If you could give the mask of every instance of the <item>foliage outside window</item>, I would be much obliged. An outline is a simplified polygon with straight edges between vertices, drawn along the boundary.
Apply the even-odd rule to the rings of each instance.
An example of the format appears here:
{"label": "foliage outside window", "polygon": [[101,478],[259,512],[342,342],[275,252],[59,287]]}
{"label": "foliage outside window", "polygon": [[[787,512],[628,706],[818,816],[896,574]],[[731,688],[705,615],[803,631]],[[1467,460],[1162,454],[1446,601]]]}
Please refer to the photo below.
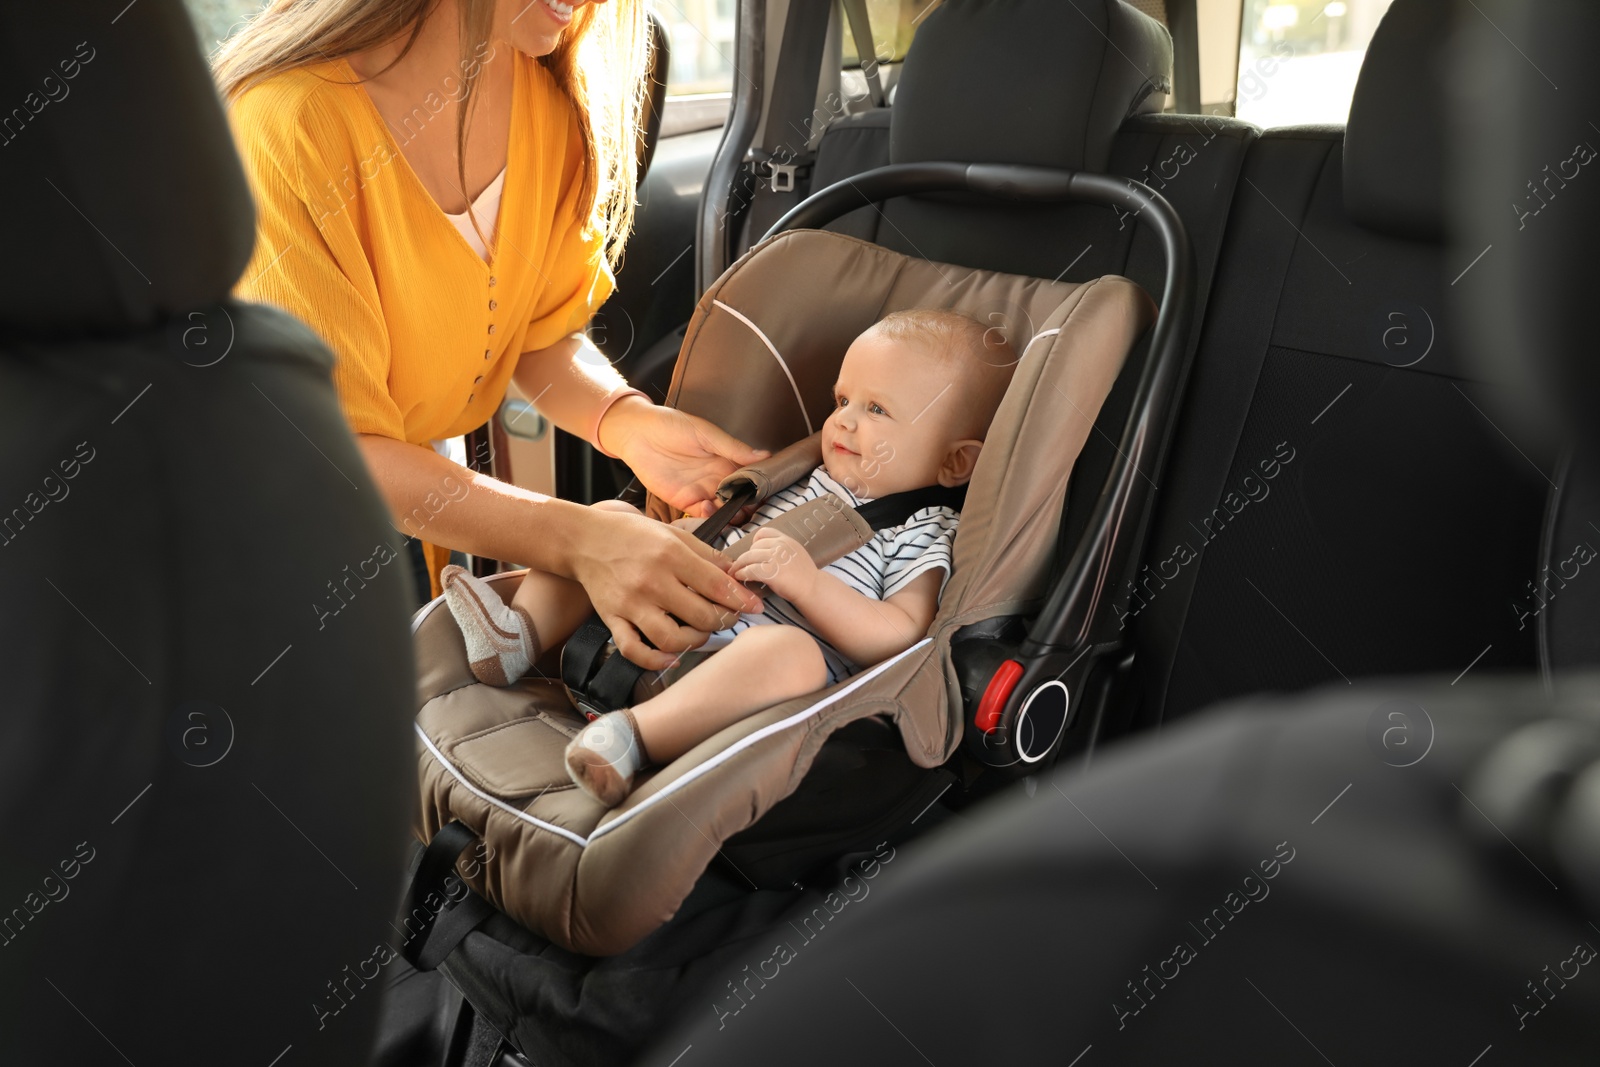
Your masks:
{"label": "foliage outside window", "polygon": [[[941,0],[867,0],[866,4],[877,60],[882,63],[896,63],[903,60],[909,48],[917,26],[928,12],[938,5]],[[843,66],[847,69],[860,67],[860,58],[847,21],[843,38]]]}

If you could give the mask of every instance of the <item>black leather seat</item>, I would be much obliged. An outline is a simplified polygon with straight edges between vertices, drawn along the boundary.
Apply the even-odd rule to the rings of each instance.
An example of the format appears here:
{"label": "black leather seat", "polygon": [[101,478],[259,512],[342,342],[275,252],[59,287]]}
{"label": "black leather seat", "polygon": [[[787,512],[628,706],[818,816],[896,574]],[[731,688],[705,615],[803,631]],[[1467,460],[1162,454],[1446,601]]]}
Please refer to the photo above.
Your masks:
{"label": "black leather seat", "polygon": [[1529,669],[1535,662],[1534,628],[1519,629],[1508,602],[1533,574],[1550,459],[1531,444],[1511,440],[1493,388],[1463,359],[1462,329],[1448,316],[1447,296],[1494,303],[1497,295],[1468,252],[1444,243],[1443,49],[1449,18],[1448,0],[1396,0],[1371,44],[1356,91],[1349,126],[1270,129],[1250,149],[1232,210],[1211,303],[1137,586],[1122,588],[1117,604],[1139,647],[1140,721],[1149,726],[1233,695],[1401,672]]}
{"label": "black leather seat", "polygon": [[346,429],[330,383],[331,354],[307,328],[279,312],[227,299],[254,241],[248,189],[190,23],[178,0],[8,5],[0,10],[0,96],[8,108],[0,154],[5,284],[0,287],[0,419],[7,458],[0,466],[0,660],[5,685],[0,800],[7,855],[0,868],[0,1056],[6,1063],[363,1063],[370,1045],[413,800],[407,577],[383,503]]}
{"label": "black leather seat", "polygon": [[[1600,14],[1594,5],[1562,0],[1534,3],[1495,0],[1483,3],[1484,18],[1468,20],[1463,38],[1470,64],[1484,73],[1457,86],[1458,105],[1477,120],[1464,126],[1460,156],[1476,164],[1463,170],[1458,204],[1471,204],[1458,245],[1470,254],[1492,247],[1474,273],[1483,275],[1480,292],[1463,294],[1458,307],[1485,363],[1519,382],[1539,401],[1525,421],[1547,420],[1549,412],[1562,412],[1573,437],[1549,489],[1541,558],[1508,595],[1506,609],[1519,625],[1538,632],[1540,661],[1547,679],[1557,682],[1573,671],[1600,667],[1600,419],[1595,419],[1594,398],[1600,395],[1600,361],[1594,360],[1591,317],[1594,243],[1600,235],[1600,200],[1584,189],[1599,141],[1583,104],[1597,95],[1590,70]],[[1507,210],[1506,189],[1519,193]],[[1506,39],[1516,40],[1521,52],[1507,50]]]}

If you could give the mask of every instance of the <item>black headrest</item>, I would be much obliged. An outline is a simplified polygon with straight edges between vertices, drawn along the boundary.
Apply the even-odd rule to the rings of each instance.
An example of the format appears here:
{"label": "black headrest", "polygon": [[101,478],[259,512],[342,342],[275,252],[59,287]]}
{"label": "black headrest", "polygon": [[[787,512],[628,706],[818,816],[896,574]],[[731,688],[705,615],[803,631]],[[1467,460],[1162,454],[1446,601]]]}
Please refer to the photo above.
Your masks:
{"label": "black headrest", "polygon": [[944,0],[917,31],[897,85],[891,128],[891,162],[898,163],[937,160],[1026,164],[1099,172],[1107,168],[1113,135],[1129,115],[1158,109],[1171,86],[1172,42],[1165,26],[1117,0]]}
{"label": "black headrest", "polygon": [[1524,443],[1555,426],[1575,435],[1586,454],[1572,467],[1573,477],[1600,480],[1600,364],[1594,340],[1594,255],[1600,227],[1600,130],[1600,81],[1594,77],[1594,42],[1600,39],[1600,5],[1591,0],[1477,0],[1484,14],[1464,13],[1453,88],[1457,165],[1450,168],[1455,240],[1450,275],[1471,267],[1452,287],[1463,335],[1478,355],[1482,377],[1513,382],[1540,401],[1523,426],[1511,431]]}
{"label": "black headrest", "polygon": [[1445,50],[1450,24],[1450,0],[1395,0],[1378,26],[1362,64],[1347,125],[1343,158],[1344,212],[1355,223],[1377,232],[1419,240],[1440,240],[1444,236],[1446,103]]}
{"label": "black headrest", "polygon": [[181,0],[83,0],[0,4],[0,201],[8,206],[0,215],[0,331],[61,334],[123,330],[148,326],[164,316],[216,302],[226,295],[250,256],[255,234],[251,196],[215,89]]}

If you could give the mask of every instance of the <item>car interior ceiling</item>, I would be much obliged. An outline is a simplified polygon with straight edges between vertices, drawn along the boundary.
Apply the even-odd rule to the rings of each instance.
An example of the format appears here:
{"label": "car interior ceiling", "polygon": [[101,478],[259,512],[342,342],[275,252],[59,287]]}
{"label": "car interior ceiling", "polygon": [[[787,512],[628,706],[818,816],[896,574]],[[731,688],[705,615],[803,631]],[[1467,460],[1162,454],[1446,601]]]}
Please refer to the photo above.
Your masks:
{"label": "car interior ceiling", "polygon": [[[627,954],[586,958],[493,914],[435,972],[387,962],[382,992],[343,977],[373,958],[412,860],[414,669],[408,603],[374,586],[331,620],[304,607],[393,531],[326,382],[332,356],[293,318],[228,296],[250,250],[250,195],[205,66],[178,0],[15,6],[0,13],[0,100],[28,95],[37,58],[73,55],[86,11],[103,24],[90,79],[0,160],[0,184],[31,209],[11,213],[0,407],[14,450],[0,481],[8,502],[69,461],[100,487],[54,509],[0,573],[9,696],[0,807],[24,833],[17,865],[0,882],[18,900],[80,840],[73,896],[0,945],[0,1060],[88,1063],[110,1044],[128,1062],[372,1063],[381,1067],[513,1067],[610,1062],[751,1062],[888,1062],[889,1058],[1083,1057],[1147,1005],[1129,998],[1163,921],[1204,910],[1227,862],[1249,871],[1280,804],[1321,798],[1349,724],[1398,699],[1459,725],[1422,780],[1391,775],[1351,794],[1344,852],[1304,849],[1317,889],[1238,940],[1222,972],[1241,981],[1290,943],[1337,1005],[1305,995],[1283,1017],[1389,1040],[1368,1062],[1411,1062],[1429,1047],[1399,1020],[1357,1016],[1403,990],[1429,1019],[1507,1012],[1488,987],[1596,915],[1600,891],[1600,747],[1582,671],[1600,664],[1600,580],[1574,581],[1575,546],[1600,536],[1593,352],[1576,325],[1597,218],[1592,196],[1560,227],[1482,221],[1587,121],[1516,62],[1482,64],[1508,87],[1478,114],[1448,73],[1463,63],[1474,2],[1394,0],[1362,63],[1347,124],[1263,128],[1200,108],[1195,0],[943,0],[883,78],[884,104],[858,100],[782,132],[773,115],[813,114],[837,87],[849,12],[830,0],[737,0],[736,86],[725,126],[659,139],[666,82],[654,93],[637,228],[598,345],[657,399],[665,399],[690,312],[707,287],[807,196],[895,164],[941,161],[1051,167],[1143,183],[1168,203],[1188,235],[1195,292],[1176,401],[1143,476],[1153,491],[1093,629],[1094,667],[1052,757],[1021,781],[953,758],[932,790],[880,720],[833,734],[790,800],[727,846],[736,858],[814,831],[794,816],[869,768],[886,784],[870,834],[902,842],[916,877],[894,882],[898,911],[857,931],[726,1035],[735,982],[798,902],[850,869],[843,858],[795,889],[742,885],[728,857],[712,864],[676,917]],[[1099,204],[1003,204],[958,192],[895,197],[851,211],[824,228],[921,259],[1072,283],[1118,274],[1159,295],[1170,267],[1149,221]],[[1324,1062],[1262,1028],[1231,1029],[1197,992],[1189,1010],[1130,1038],[1107,1062]],[[1136,407],[1147,348],[1133,349],[1067,484],[1055,574],[1083,539]],[[1482,1],[1579,94],[1594,17],[1566,0]],[[880,1018],[953,1029],[936,1048],[814,1018],[851,975],[910,976]],[[1575,986],[1512,1062],[1583,1063],[1600,991]],[[1501,797],[1505,844],[1575,887],[1552,905],[1495,838],[1438,814],[1477,789]],[[555,460],[564,494],[584,501],[616,495],[632,472],[563,436]],[[1016,965],[1018,1028],[960,1014],[961,991],[1005,984]],[[1163,858],[1148,870],[1172,899],[1134,902],[1119,882],[1130,841]],[[1115,816],[1062,832],[1030,801],[1051,790]],[[1087,1049],[1061,1017],[1102,989],[1116,998]],[[1542,715],[1579,725],[1533,754],[1506,739]],[[1373,889],[1371,857],[1428,867],[1415,883]],[[86,660],[67,653],[132,609],[141,620]],[[218,769],[190,742],[197,722],[234,757]]]}

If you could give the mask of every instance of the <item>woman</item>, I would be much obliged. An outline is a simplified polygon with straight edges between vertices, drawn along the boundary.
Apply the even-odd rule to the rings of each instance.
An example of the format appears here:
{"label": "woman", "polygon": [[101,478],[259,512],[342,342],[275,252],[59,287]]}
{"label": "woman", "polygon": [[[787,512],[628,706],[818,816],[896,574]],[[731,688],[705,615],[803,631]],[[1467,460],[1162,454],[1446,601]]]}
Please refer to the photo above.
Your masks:
{"label": "woman", "polygon": [[488,421],[512,380],[559,426],[628,463],[647,487],[679,508],[706,515],[719,478],[762,455],[702,420],[655,405],[623,380],[580,332],[613,287],[612,271],[631,221],[647,41],[642,0],[273,0],[216,58],[216,73],[257,198],[258,243],[239,295],[283,307],[310,324],[336,352],[334,379],[347,420],[399,526],[425,540],[433,590],[450,549],[523,563],[580,581],[627,657],[656,669],[718,628],[726,612],[758,610],[759,601],[726,575],[721,557],[679,530],[632,514],[583,507],[474,474],[429,447]]}

